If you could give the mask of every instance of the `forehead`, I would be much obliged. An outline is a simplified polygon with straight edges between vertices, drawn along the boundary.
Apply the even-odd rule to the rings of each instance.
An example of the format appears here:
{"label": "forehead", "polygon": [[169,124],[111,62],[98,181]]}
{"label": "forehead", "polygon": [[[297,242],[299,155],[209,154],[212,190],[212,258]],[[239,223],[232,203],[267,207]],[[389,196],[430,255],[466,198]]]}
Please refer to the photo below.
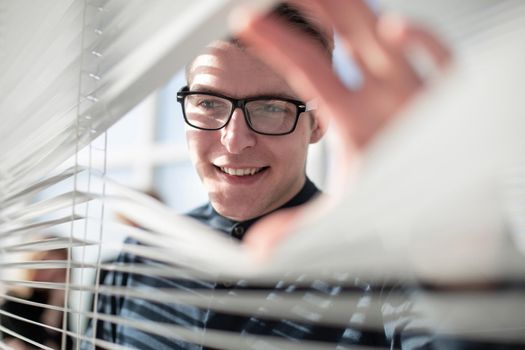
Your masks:
{"label": "forehead", "polygon": [[270,68],[251,54],[245,49],[234,44],[223,42],[217,42],[210,46],[208,52],[197,57],[190,65],[188,71],[188,84],[191,90],[208,90],[222,93],[234,97],[241,97],[270,94],[291,97],[296,97],[284,79],[278,75]]}

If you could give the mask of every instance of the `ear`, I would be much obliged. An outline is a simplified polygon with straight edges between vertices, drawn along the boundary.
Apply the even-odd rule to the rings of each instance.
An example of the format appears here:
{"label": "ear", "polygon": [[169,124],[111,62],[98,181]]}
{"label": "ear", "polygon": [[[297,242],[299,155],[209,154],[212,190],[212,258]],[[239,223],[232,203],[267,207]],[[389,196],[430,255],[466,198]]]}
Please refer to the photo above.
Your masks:
{"label": "ear", "polygon": [[312,128],[312,132],[310,138],[310,144],[313,144],[318,142],[324,135],[325,134],[328,127],[328,119],[326,118],[321,118],[316,112],[312,111],[308,113],[311,115]]}

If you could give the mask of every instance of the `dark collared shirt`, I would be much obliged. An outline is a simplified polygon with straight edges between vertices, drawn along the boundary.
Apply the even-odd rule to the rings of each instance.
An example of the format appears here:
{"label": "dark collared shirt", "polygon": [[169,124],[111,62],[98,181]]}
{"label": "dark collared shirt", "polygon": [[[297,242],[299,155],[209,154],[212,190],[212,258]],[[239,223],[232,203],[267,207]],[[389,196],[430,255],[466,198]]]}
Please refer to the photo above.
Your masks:
{"label": "dark collared shirt", "polygon": [[[194,218],[216,230],[223,232],[237,239],[242,240],[242,239],[249,228],[257,221],[262,218],[260,217],[241,222],[235,221],[228,218],[224,217],[217,213],[210,203],[208,203],[191,211],[187,215]],[[299,193],[278,209],[292,208],[304,204],[312,199],[317,195],[321,193],[312,181],[307,178],[305,183]]]}
{"label": "dark collared shirt", "polygon": [[[257,316],[243,316],[233,315],[187,305],[176,300],[172,303],[162,303],[143,298],[124,297],[99,294],[97,311],[101,315],[106,315],[143,323],[154,322],[173,325],[196,331],[211,330],[228,331],[238,335],[262,335],[284,340],[299,341],[316,341],[329,342],[339,349],[345,349],[347,345],[362,345],[384,348],[417,348],[428,340],[424,337],[416,336],[404,339],[400,332],[402,325],[407,323],[407,312],[411,313],[409,301],[398,304],[392,304],[386,301],[380,303],[374,302],[374,298],[381,298],[386,293],[381,289],[373,290],[369,284],[357,278],[352,279],[351,287],[347,281],[341,285],[331,285],[321,280],[315,281],[308,287],[299,286],[300,276],[295,284],[288,282],[279,282],[273,287],[264,288],[250,285],[244,281],[238,281],[232,285],[196,280],[184,280],[110,270],[103,284],[115,287],[126,287],[132,290],[149,291],[154,294],[156,290],[164,290],[169,289],[197,295],[202,291],[227,291],[230,296],[248,290],[257,290],[267,294],[261,302],[278,302],[280,295],[293,295],[312,305],[312,310],[297,310],[300,317],[293,320],[283,319],[279,320]],[[113,343],[143,350],[185,349],[198,350],[207,348],[180,339],[175,334],[171,337],[138,329],[130,325],[113,323],[102,318],[97,321],[97,338]],[[218,230],[240,240],[252,224],[260,218],[242,222],[237,222],[221,216],[215,210],[209,203],[192,211],[188,215]],[[345,328],[322,325],[323,317],[322,309],[331,305],[331,301],[344,291],[351,291],[355,296],[348,301],[348,324]],[[320,192],[308,178],[301,191],[280,209],[292,207],[306,203]],[[158,262],[128,253],[121,253],[117,263],[128,265],[144,265],[159,266]],[[367,330],[362,326],[369,317],[384,319],[384,329]],[[247,349],[272,348],[263,340],[242,345]],[[84,342],[81,348],[86,350],[94,347],[88,342]],[[126,244],[141,244],[129,238]],[[88,336],[92,336],[93,326],[88,329]]]}

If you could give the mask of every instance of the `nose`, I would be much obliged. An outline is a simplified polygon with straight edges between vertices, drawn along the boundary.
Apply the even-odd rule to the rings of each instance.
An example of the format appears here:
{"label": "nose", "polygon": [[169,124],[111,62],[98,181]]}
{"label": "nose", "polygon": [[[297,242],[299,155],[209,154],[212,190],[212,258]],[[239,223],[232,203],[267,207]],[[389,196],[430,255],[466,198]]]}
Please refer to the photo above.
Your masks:
{"label": "nose", "polygon": [[243,112],[240,108],[236,108],[229,122],[221,131],[221,142],[228,152],[234,154],[240,154],[247,149],[255,146],[257,135],[250,129],[246,123]]}

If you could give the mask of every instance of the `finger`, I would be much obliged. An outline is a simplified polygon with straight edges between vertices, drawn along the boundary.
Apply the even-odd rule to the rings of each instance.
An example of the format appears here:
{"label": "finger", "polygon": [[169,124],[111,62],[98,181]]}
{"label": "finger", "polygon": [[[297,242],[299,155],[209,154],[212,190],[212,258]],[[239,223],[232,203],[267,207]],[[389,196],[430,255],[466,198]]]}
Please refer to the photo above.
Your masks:
{"label": "finger", "polygon": [[[360,69],[365,81],[371,81],[375,75],[375,66],[382,66],[380,61],[386,60],[384,50],[378,50],[374,44],[376,19],[374,15],[367,6],[360,1],[342,1],[325,0],[321,1],[315,1],[318,5],[319,11],[333,23],[340,36],[341,41],[346,49],[348,54],[353,57]],[[367,57],[372,57],[377,61],[373,63],[367,61]]]}
{"label": "finger", "polygon": [[[323,2],[316,0],[291,0],[290,3],[292,3],[304,13],[311,13],[309,20],[316,17],[320,19],[315,24],[331,37],[334,36],[332,19],[326,15],[327,11],[323,7]],[[348,39],[345,43],[345,48],[349,56],[353,59],[355,64],[359,67],[362,78],[362,85],[366,85],[371,84],[375,80],[373,75],[359,53],[354,47]],[[369,22],[375,19],[372,15]]]}
{"label": "finger", "polygon": [[[243,240],[243,244],[258,261],[265,261],[269,259],[274,251],[275,247],[281,244],[295,233],[300,232],[301,228],[308,227],[311,223],[315,222],[332,209],[337,202],[341,199],[342,192],[340,193],[328,196],[322,195],[307,203],[300,206],[280,210],[265,217],[252,226]],[[335,188],[342,189],[340,186]]]}
{"label": "finger", "polygon": [[306,100],[316,98],[319,105],[319,116],[324,119],[330,114],[337,129],[348,133],[345,138],[349,142],[348,146],[355,142],[360,142],[357,133],[362,131],[354,124],[356,114],[353,110],[353,97],[333,71],[330,58],[320,47],[320,45],[294,32],[290,27],[279,20],[271,17],[252,17],[245,24],[242,31],[238,32],[237,36],[244,42],[248,44],[248,48],[273,68],[277,73],[281,74],[300,97]]}
{"label": "finger", "polygon": [[334,29],[330,19],[325,16],[318,2],[314,0],[287,0],[286,3],[299,10],[301,14],[307,21],[315,26],[318,31],[322,33],[328,41],[328,45],[333,51],[334,45],[333,39],[334,37]]}
{"label": "finger", "polygon": [[[272,17],[254,17],[248,14],[242,14],[243,17],[251,16],[237,35],[242,41],[248,44],[248,49],[268,63],[276,72],[280,74],[293,84],[292,88],[305,99],[309,100],[319,96],[319,91],[329,89],[332,93],[336,85],[341,91],[346,91],[335,74],[332,70],[330,58],[317,44],[298,33],[291,27]],[[324,76],[323,80],[312,83],[311,75]]]}
{"label": "finger", "polygon": [[421,27],[412,24],[396,16],[383,16],[380,20],[380,30],[385,40],[405,51],[414,46],[419,46],[427,53],[439,69],[444,69],[450,64],[452,57],[450,50],[437,37],[427,30]]}
{"label": "finger", "polygon": [[266,217],[258,221],[247,233],[243,240],[243,244],[258,261],[267,261],[275,247],[280,242],[285,238],[300,215],[300,207],[296,208],[281,210]]}
{"label": "finger", "polygon": [[339,33],[342,41],[348,52],[357,62],[367,83],[388,86],[395,90],[406,85],[410,87],[418,84],[419,78],[405,58],[402,52],[384,42],[377,32],[378,18],[363,0],[318,0],[319,7],[324,11],[324,15],[332,20],[336,29]]}

